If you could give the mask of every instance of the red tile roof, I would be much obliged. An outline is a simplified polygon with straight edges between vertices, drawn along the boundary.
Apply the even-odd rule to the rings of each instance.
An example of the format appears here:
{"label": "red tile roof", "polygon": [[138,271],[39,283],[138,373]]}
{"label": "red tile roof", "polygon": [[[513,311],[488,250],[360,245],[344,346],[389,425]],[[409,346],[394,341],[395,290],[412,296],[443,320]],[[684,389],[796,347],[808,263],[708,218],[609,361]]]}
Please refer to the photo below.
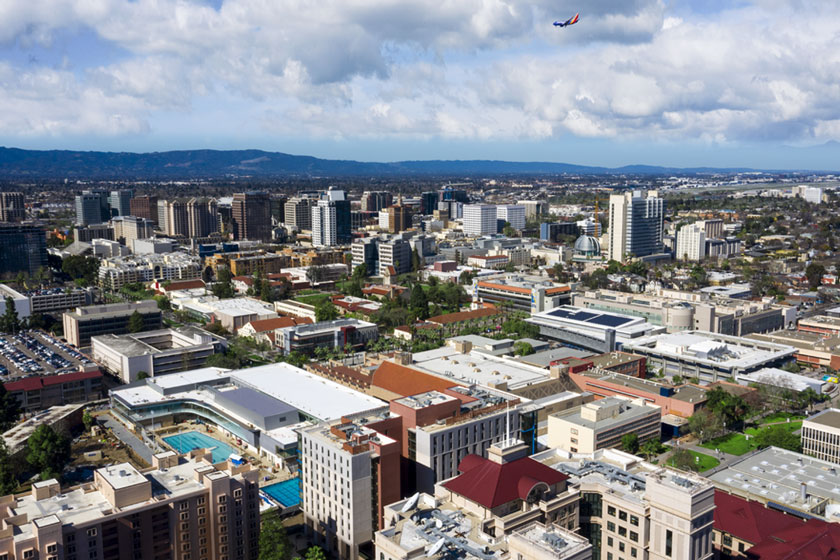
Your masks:
{"label": "red tile roof", "polygon": [[309,324],[313,322],[307,318],[298,318],[284,316],[280,317],[260,320],[254,320],[249,323],[255,330],[258,333],[269,331],[273,331],[278,328],[282,328],[294,326],[301,324]]}
{"label": "red tile roof", "polygon": [[462,312],[451,313],[428,318],[428,322],[442,325],[456,323],[475,319],[479,319],[499,314],[501,311],[494,308],[481,308],[473,310]]}
{"label": "red tile roof", "polygon": [[442,392],[447,389],[454,386],[460,386],[461,384],[389,361],[384,361],[375,371],[370,385],[381,388],[404,397],[418,394],[433,390]]}
{"label": "red tile roof", "polygon": [[784,529],[802,525],[803,521],[799,518],[767,507],[760,502],[747,500],[720,490],[715,490],[715,497],[714,528],[748,542],[754,545]]}
{"label": "red tile roof", "polygon": [[71,373],[47,376],[35,376],[8,382],[3,384],[7,392],[38,390],[49,386],[88,379],[99,378],[103,377],[103,374],[97,370],[86,372],[75,372]]}
{"label": "red tile roof", "polygon": [[812,519],[797,526],[786,529],[769,536],[765,540],[749,549],[746,554],[748,558],[756,560],[840,560],[840,525]]}
{"label": "red tile roof", "polygon": [[502,465],[476,455],[466,455],[458,466],[462,474],[444,484],[447,489],[487,508],[494,508],[518,499],[525,500],[533,487],[540,482],[551,486],[567,480],[568,476],[530,458],[525,457]]}
{"label": "red tile roof", "polygon": [[206,287],[205,283],[199,279],[193,280],[173,281],[163,289],[167,292],[182,290],[204,288]]}

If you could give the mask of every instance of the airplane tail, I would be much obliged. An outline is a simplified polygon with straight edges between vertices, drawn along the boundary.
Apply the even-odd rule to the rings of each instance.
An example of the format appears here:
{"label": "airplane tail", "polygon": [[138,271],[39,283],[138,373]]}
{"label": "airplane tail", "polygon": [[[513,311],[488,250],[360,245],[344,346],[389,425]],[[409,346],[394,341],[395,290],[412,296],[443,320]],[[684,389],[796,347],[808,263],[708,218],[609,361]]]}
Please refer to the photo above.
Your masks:
{"label": "airplane tail", "polygon": [[573,24],[578,22],[579,18],[579,13],[577,13],[572,19],[570,23]]}

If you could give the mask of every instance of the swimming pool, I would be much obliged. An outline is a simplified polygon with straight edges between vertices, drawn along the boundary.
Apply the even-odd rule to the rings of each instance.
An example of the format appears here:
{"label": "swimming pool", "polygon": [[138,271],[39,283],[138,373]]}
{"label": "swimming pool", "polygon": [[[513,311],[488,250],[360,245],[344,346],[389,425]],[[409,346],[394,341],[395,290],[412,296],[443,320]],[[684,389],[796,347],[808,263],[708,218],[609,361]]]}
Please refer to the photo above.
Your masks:
{"label": "swimming pool", "polygon": [[261,490],[285,507],[290,507],[299,505],[301,500],[300,495],[301,486],[299,477],[262,487]]}
{"label": "swimming pool", "polygon": [[235,449],[229,445],[216,439],[202,433],[194,431],[190,431],[171,436],[164,437],[163,440],[178,453],[187,453],[192,450],[202,448],[212,449],[212,462],[217,463],[227,460],[232,453],[236,453]]}

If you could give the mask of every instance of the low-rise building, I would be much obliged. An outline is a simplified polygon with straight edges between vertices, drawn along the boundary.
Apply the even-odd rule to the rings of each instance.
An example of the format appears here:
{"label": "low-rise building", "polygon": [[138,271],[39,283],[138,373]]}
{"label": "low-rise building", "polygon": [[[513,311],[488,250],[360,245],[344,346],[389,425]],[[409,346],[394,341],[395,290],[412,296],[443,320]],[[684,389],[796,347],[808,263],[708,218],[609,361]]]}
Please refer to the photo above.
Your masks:
{"label": "low-rise building", "polygon": [[491,276],[474,279],[470,291],[474,305],[481,303],[499,304],[504,302],[515,309],[534,314],[543,312],[571,302],[571,286],[557,284],[542,277],[507,274],[509,275]]}
{"label": "low-rise building", "polygon": [[200,278],[202,269],[199,257],[185,253],[168,253],[160,254],[135,255],[102,259],[98,274],[98,281],[101,288],[114,291],[118,291],[126,284],[151,282],[155,280],[183,280]]}
{"label": "low-rise building", "polygon": [[840,336],[840,318],[827,315],[819,315],[800,319],[797,325],[797,330],[806,332],[810,332],[833,337]]}
{"label": "low-rise building", "polygon": [[431,317],[425,322],[443,330],[446,335],[456,334],[460,329],[469,326],[476,326],[482,328],[493,327],[499,325],[504,319],[504,315],[500,309],[493,307],[484,307],[467,311],[460,311]]}
{"label": "low-rise building", "polygon": [[202,297],[171,301],[174,308],[184,311],[204,322],[218,322],[231,333],[236,333],[242,327],[254,320],[268,319],[277,317],[274,305],[252,298],[236,298],[220,299],[214,296],[202,296]]}
{"label": "low-rise building", "polygon": [[82,307],[78,307],[75,311],[66,312],[62,315],[64,338],[78,348],[89,345],[92,337],[107,334],[128,334],[128,323],[129,319],[135,311],[143,318],[143,331],[160,329],[162,325],[162,313],[155,301],[148,300],[135,303],[121,303]]}
{"label": "low-rise building", "polygon": [[650,404],[641,398],[633,400],[623,397],[607,397],[600,400],[581,405],[579,408],[551,415],[548,419],[548,441],[549,447],[567,450],[573,453],[592,453],[596,450],[621,446],[623,436],[627,434],[636,434],[640,442],[660,437],[661,410],[659,406]]}
{"label": "low-rise building", "polygon": [[588,310],[583,308],[565,305],[534,315],[526,321],[539,327],[542,336],[556,340],[572,346],[602,353],[628,347],[630,343],[665,331],[664,327],[654,325],[641,318],[603,311]]}
{"label": "low-rise building", "polygon": [[500,269],[505,268],[510,261],[507,255],[473,255],[468,258],[466,265],[486,269]]}
{"label": "low-rise building", "polygon": [[92,370],[45,376],[38,375],[15,380],[4,383],[4,387],[9,394],[17,399],[23,411],[29,413],[54,406],[76,403],[84,403],[100,399],[104,397],[102,381],[103,375],[97,368]]}
{"label": "low-rise building", "polygon": [[800,330],[786,330],[760,334],[752,334],[747,337],[757,340],[791,346],[796,350],[794,356],[798,362],[813,366],[830,368],[836,370],[840,369],[840,336],[822,334]]}
{"label": "low-rise building", "polygon": [[69,435],[82,426],[82,420],[84,404],[75,403],[73,404],[64,404],[51,406],[15,424],[2,435],[6,449],[10,456],[24,455],[28,450],[28,443],[29,439],[39,426],[45,425],[50,427],[58,434]]}
{"label": "low-rise building", "polygon": [[312,353],[317,347],[324,347],[341,349],[348,345],[352,347],[360,347],[377,339],[379,335],[377,324],[355,319],[339,319],[332,321],[328,321],[311,324],[304,324],[286,327],[275,330],[275,344],[287,355],[293,352]]}
{"label": "low-rise building", "polygon": [[14,308],[20,320],[21,319],[28,317],[32,314],[30,298],[5,284],[0,284],[0,315],[6,312],[6,298],[11,298],[14,304]]}
{"label": "low-rise building", "polygon": [[27,293],[31,304],[31,310],[33,314],[51,313],[84,306],[93,305],[95,297],[95,290],[91,288],[84,289],[80,288],[64,289],[66,288],[50,288],[46,289],[34,290]]}
{"label": "low-rise building", "polygon": [[802,452],[816,458],[840,464],[840,409],[829,408],[809,417],[803,421],[801,430]]}
{"label": "low-rise building", "polygon": [[227,340],[195,327],[184,327],[120,335],[109,334],[92,337],[92,355],[96,361],[127,383],[135,382],[141,372],[153,377],[202,367],[209,356],[227,350]]}

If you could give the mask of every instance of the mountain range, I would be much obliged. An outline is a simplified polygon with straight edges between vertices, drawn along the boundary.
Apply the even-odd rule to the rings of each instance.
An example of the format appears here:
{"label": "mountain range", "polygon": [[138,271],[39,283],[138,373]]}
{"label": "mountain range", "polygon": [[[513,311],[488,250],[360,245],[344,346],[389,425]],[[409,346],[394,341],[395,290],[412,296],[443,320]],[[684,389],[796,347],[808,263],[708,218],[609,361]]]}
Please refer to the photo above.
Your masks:
{"label": "mountain range", "polygon": [[430,176],[511,175],[551,175],[574,174],[587,175],[622,174],[645,175],[748,172],[755,170],[744,168],[681,168],[635,165],[613,168],[546,162],[517,162],[486,160],[450,160],[406,161],[385,163],[326,159],[257,150],[192,150],[143,153],[53,150],[45,151],[0,147],[0,179],[192,179],[300,177]]}

